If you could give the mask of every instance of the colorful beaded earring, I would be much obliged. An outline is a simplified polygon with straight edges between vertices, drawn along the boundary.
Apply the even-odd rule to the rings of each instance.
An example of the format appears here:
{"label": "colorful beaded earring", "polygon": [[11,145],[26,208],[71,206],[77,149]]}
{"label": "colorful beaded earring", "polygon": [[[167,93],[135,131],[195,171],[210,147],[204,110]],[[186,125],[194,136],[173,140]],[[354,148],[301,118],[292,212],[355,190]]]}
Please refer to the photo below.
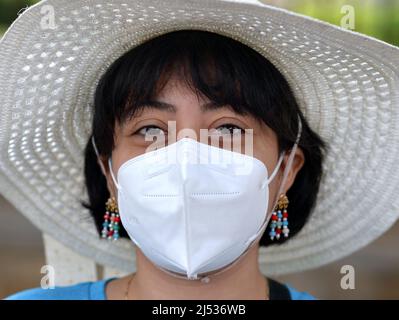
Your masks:
{"label": "colorful beaded earring", "polygon": [[106,212],[104,216],[104,219],[102,233],[102,238],[106,238],[109,240],[114,239],[112,240],[117,240],[119,237],[119,230],[120,226],[119,225],[120,219],[119,212],[117,206],[115,197],[110,197],[106,203]]}
{"label": "colorful beaded earring", "polygon": [[287,238],[289,234],[288,223],[288,214],[287,209],[289,201],[287,195],[281,194],[274,210],[271,217],[271,222],[270,226],[271,230],[269,233],[270,239],[273,240],[275,239],[279,240],[281,236],[281,233],[283,233],[284,237]]}

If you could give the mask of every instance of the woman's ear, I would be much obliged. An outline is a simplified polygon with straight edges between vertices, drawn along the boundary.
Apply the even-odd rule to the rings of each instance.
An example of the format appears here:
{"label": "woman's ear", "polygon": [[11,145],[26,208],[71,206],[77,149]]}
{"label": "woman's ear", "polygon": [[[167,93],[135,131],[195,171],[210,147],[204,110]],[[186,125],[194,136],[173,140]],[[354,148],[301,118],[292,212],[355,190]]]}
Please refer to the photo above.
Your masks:
{"label": "woman's ear", "polygon": [[[300,170],[304,164],[305,160],[304,152],[300,149],[302,148],[297,147],[295,153],[294,158],[293,158],[291,167],[287,175],[286,181],[283,190],[284,194],[286,194],[293,184],[295,180],[297,174]],[[287,153],[284,157],[284,159],[282,165],[282,171],[283,173],[288,163],[288,159],[291,153]]]}

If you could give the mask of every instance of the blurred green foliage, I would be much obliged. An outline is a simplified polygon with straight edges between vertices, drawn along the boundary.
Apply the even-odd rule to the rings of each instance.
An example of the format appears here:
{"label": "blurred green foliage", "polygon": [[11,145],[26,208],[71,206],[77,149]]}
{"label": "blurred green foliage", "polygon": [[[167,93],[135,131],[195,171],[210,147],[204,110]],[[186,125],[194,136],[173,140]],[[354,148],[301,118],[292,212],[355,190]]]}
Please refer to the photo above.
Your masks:
{"label": "blurred green foliage", "polygon": [[[345,4],[353,7],[355,15],[355,31],[369,35],[395,45],[399,46],[399,0],[290,0],[288,1],[281,1],[281,6],[306,15],[340,26],[342,17],[346,14],[341,13],[341,9]],[[268,1],[262,1],[267,3]]]}
{"label": "blurred green foliage", "polygon": [[[354,31],[360,32],[377,38],[395,45],[399,46],[399,0],[261,0],[263,3],[270,3],[282,7],[338,25],[341,25],[341,20],[344,15],[341,11],[342,6],[349,5],[354,8],[355,16],[355,27]],[[39,1],[35,0],[0,0],[0,34],[2,34],[17,16],[18,12],[22,9]]]}
{"label": "blurred green foliage", "polygon": [[3,27],[7,27],[9,25],[14,21],[17,16],[18,12],[22,9],[39,1],[31,0],[0,0],[0,23]]}

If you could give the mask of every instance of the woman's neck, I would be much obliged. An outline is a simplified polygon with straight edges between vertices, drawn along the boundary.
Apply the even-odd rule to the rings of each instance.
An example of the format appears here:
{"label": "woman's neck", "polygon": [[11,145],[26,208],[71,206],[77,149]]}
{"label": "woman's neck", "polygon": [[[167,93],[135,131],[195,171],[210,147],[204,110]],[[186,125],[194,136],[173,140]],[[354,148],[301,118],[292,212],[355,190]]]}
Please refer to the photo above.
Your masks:
{"label": "woman's neck", "polygon": [[128,298],[136,300],[145,299],[151,300],[156,299],[162,300],[167,299],[187,300],[196,299],[200,300],[207,299],[225,300],[230,299],[258,299],[263,300],[268,299],[269,291],[267,280],[264,275],[260,272],[258,264],[258,246],[253,246],[249,251],[238,263],[218,274],[209,276],[210,281],[207,283],[197,280],[190,280],[180,279],[168,274],[154,266],[143,254],[140,249],[136,249],[137,272],[133,275],[128,294]]}

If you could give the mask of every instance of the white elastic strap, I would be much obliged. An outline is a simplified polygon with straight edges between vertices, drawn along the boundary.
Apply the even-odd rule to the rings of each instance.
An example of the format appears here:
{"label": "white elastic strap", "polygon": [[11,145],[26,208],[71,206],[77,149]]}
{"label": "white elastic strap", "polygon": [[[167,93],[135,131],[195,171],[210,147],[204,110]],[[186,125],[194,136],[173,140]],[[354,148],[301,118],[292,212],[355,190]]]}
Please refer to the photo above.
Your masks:
{"label": "white elastic strap", "polygon": [[273,172],[269,178],[265,179],[265,180],[262,184],[262,189],[266,187],[274,178],[279,170],[280,167],[284,157],[285,152],[282,152],[282,154],[280,156],[276,166]]}
{"label": "white elastic strap", "polygon": [[277,193],[277,198],[275,202],[275,206],[277,204],[278,198],[284,188],[285,183],[290,169],[298,146],[302,131],[302,122],[298,114],[298,132],[295,143],[290,153],[290,155],[287,162],[286,170],[284,170],[282,181],[280,185],[279,191]]}
{"label": "white elastic strap", "polygon": [[94,136],[92,135],[91,139],[93,147],[95,151],[97,158],[97,162],[99,165],[105,177],[106,174],[106,171],[101,160],[100,159],[99,151],[98,150],[95,143]]}
{"label": "white elastic strap", "polygon": [[112,166],[111,156],[110,158],[109,156],[108,161],[109,168],[111,175],[112,179],[114,183],[118,190],[120,189],[120,185],[117,182],[115,177],[113,173]]}

